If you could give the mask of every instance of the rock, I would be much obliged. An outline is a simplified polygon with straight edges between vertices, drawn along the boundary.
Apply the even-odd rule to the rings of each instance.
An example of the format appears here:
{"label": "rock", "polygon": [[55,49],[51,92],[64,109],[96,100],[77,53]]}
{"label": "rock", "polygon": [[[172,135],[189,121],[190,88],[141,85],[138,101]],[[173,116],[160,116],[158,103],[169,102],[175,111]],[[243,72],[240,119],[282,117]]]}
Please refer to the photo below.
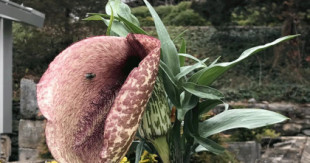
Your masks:
{"label": "rock", "polygon": [[247,142],[237,142],[229,143],[228,150],[236,154],[236,157],[240,162],[245,163],[254,163],[260,158],[261,148],[260,144],[254,141],[249,141]]}
{"label": "rock", "polygon": [[292,136],[296,135],[301,132],[302,127],[301,125],[293,123],[286,123],[288,124],[284,124],[282,127],[283,132],[280,132],[285,135]]}
{"label": "rock", "polygon": [[276,141],[271,140],[274,138],[270,138],[269,142],[277,142],[266,146],[263,146],[263,150],[264,152],[262,154],[261,159],[258,160],[258,163],[291,163],[300,162],[301,158],[302,158],[302,154],[305,148],[305,144],[308,138],[303,136],[304,137],[284,137],[276,138]]}
{"label": "rock", "polygon": [[9,136],[5,135],[1,135],[0,144],[0,160],[2,160],[4,162],[8,162],[8,160],[11,154],[11,140]]}
{"label": "rock", "polygon": [[289,103],[271,103],[268,105],[269,109],[270,110],[283,113],[287,113],[295,111],[295,105],[293,105]]}
{"label": "rock", "polygon": [[39,157],[39,154],[37,150],[35,149],[23,148],[19,148],[19,161],[22,162],[26,162],[26,161],[28,162],[37,161]]}
{"label": "rock", "polygon": [[19,127],[19,133],[18,140],[20,149],[21,148],[29,148],[36,149],[41,142],[43,141],[44,137],[45,124],[44,121],[40,121],[24,120],[20,120]]}
{"label": "rock", "polygon": [[256,99],[254,98],[252,98],[248,100],[248,103],[256,103]]}
{"label": "rock", "polygon": [[310,159],[310,136],[309,138],[308,136],[307,141],[305,145],[305,147],[303,151],[300,163],[309,163]]}
{"label": "rock", "polygon": [[310,136],[310,129],[306,129],[302,130],[302,133],[305,135]]}
{"label": "rock", "polygon": [[26,79],[22,79],[20,84],[20,88],[21,92],[20,93],[20,110],[21,118],[24,119],[44,119],[44,118],[39,112],[36,95],[37,97],[36,90],[36,85],[33,80]]}

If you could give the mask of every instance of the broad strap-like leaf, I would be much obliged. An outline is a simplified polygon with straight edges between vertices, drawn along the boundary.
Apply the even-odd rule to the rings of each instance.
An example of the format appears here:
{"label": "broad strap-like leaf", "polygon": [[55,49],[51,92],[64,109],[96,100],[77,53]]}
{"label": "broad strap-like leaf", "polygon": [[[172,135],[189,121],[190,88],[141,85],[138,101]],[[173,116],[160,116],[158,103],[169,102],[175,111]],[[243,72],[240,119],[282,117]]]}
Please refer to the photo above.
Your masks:
{"label": "broad strap-like leaf", "polygon": [[170,100],[173,104],[174,106],[179,107],[180,107],[180,93],[178,92],[177,85],[177,81],[172,73],[166,64],[162,61],[160,61],[160,70],[161,72],[159,73],[162,77],[165,84],[164,85],[165,90]]}
{"label": "broad strap-like leaf", "polygon": [[167,65],[162,61],[160,61],[160,67],[161,69],[164,73],[169,79],[172,84],[177,87],[177,79],[176,81],[175,77],[169,68],[168,65]]}
{"label": "broad strap-like leaf", "polygon": [[246,128],[251,129],[269,125],[277,123],[282,122],[288,119],[288,118],[282,115],[275,112],[270,111],[261,109],[235,109],[231,110],[228,110],[221,113],[211,118],[204,121],[199,124],[199,132],[202,137],[208,137],[214,134],[216,134],[230,129],[241,128]]}
{"label": "broad strap-like leaf", "polygon": [[[179,53],[186,53],[186,42],[184,38],[182,38],[182,43],[180,48]],[[180,66],[184,66],[185,61],[185,57],[184,56],[180,56],[179,54]]]}
{"label": "broad strap-like leaf", "polygon": [[194,74],[189,80],[190,81],[195,83],[202,84],[207,86],[211,84],[220,76],[225,72],[231,68],[238,63],[250,56],[254,54],[271,46],[275,45],[284,41],[292,39],[300,35],[292,35],[288,36],[282,37],[270,43],[267,43],[267,44],[254,47],[247,50],[242,53],[239,58],[234,61],[231,62],[217,63],[203,69]]}
{"label": "broad strap-like leaf", "polygon": [[215,89],[210,87],[196,84],[191,82],[188,82],[183,84],[183,88],[188,92],[198,97],[206,99],[218,100],[224,97],[222,93]]}
{"label": "broad strap-like leaf", "polygon": [[144,2],[149,10],[154,20],[155,25],[158,36],[160,41],[161,41],[162,55],[162,59],[167,65],[171,70],[174,76],[180,72],[179,60],[177,50],[166,29],[163,23],[158,15],[154,9],[151,5],[147,0],[144,0]]}

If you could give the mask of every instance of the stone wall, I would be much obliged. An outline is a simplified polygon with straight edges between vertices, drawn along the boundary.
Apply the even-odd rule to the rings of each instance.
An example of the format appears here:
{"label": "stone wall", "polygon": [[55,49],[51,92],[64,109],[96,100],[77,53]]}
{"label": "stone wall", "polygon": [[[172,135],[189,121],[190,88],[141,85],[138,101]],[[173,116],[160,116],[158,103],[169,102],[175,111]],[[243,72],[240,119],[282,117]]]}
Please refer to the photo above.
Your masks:
{"label": "stone wall", "polygon": [[20,85],[20,118],[18,130],[18,145],[19,157],[19,161],[31,161],[40,159],[38,150],[40,145],[44,140],[44,132],[45,124],[44,117],[40,114],[37,103],[36,96],[36,84],[34,81],[27,79],[22,79]]}

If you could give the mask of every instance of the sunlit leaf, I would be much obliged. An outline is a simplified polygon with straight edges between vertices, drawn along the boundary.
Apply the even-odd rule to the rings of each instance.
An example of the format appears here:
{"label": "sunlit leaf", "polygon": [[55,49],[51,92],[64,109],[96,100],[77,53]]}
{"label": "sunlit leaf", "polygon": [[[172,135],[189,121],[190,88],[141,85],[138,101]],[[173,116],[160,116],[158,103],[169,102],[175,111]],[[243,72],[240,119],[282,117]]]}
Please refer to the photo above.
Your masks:
{"label": "sunlit leaf", "polygon": [[115,17],[121,16],[133,24],[136,24],[134,25],[139,26],[139,22],[137,18],[133,15],[132,16],[131,11],[128,5],[124,3],[120,0],[109,0],[106,6],[105,10],[108,15],[111,15],[112,13],[112,11],[110,7],[108,6],[111,6],[113,10]]}
{"label": "sunlit leaf", "polygon": [[199,132],[202,137],[208,137],[214,134],[216,134],[230,129],[241,128],[246,128],[251,129],[260,127],[277,123],[282,122],[288,119],[288,118],[282,115],[275,112],[270,111],[261,109],[235,109],[231,110],[228,110],[221,113],[199,124]]}

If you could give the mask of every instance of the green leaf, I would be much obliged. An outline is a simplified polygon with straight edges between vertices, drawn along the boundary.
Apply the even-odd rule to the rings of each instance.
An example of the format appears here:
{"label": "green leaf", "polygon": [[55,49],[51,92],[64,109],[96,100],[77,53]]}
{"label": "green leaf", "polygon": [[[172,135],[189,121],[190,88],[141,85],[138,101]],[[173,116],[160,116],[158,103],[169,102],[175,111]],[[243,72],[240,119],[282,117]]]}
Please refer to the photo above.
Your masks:
{"label": "green leaf", "polygon": [[185,68],[181,68],[181,72],[178,74],[177,74],[175,78],[178,80],[182,78],[184,76],[185,76],[191,72],[197,69],[205,67],[205,64],[202,63],[207,62],[205,61],[209,59],[207,58],[202,61],[193,65],[189,66],[188,66]]}
{"label": "green leaf", "polygon": [[225,72],[231,68],[238,63],[250,56],[256,53],[269,47],[277,44],[284,41],[295,38],[296,37],[300,35],[289,35],[291,36],[286,36],[278,39],[270,43],[267,43],[267,44],[254,47],[247,50],[242,53],[239,58],[234,61],[230,62],[218,63],[211,66],[205,68],[199,71],[192,76],[189,80],[190,81],[195,83],[202,84],[207,86],[211,84],[220,76]]}
{"label": "green leaf", "polygon": [[170,70],[168,66],[162,61],[160,61],[160,67],[169,79],[174,86],[177,87],[177,81],[174,76],[172,72]]}
{"label": "green leaf", "polygon": [[141,158],[142,152],[143,154],[144,144],[145,144],[144,141],[140,141],[136,148],[136,150],[135,154],[136,152],[135,163],[139,163],[139,162]]}
{"label": "green leaf", "polygon": [[195,141],[207,149],[211,152],[215,154],[220,154],[224,152],[224,148],[218,144],[211,140],[207,138],[204,138],[200,136],[198,128],[199,128],[199,111],[197,107],[187,112],[185,118],[185,124],[184,126],[185,132],[189,132],[189,134],[193,137]]}
{"label": "green leaf", "polygon": [[219,57],[214,60],[210,65],[210,67],[216,64],[221,57],[220,55]]}
{"label": "green leaf", "polygon": [[[121,16],[133,24],[136,24],[134,25],[139,26],[139,22],[137,18],[135,16],[131,14],[131,11],[128,5],[127,5],[120,0],[109,0],[105,8],[108,15],[111,15],[113,10],[115,17]],[[111,6],[112,8],[108,7]]]}
{"label": "green leaf", "polygon": [[[180,48],[179,53],[186,53],[186,42],[184,38],[182,38],[182,43]],[[180,66],[183,66],[185,62],[185,57],[184,56],[180,56],[179,54]]]}
{"label": "green leaf", "polygon": [[96,15],[100,16],[104,18],[109,18],[110,16],[106,14],[98,13],[88,13],[85,15],[90,17],[91,16],[95,16]]}
{"label": "green leaf", "polygon": [[188,31],[188,29],[185,29],[185,30],[176,36],[172,41],[174,42],[184,35],[184,33]]}
{"label": "green leaf", "polygon": [[173,74],[174,75],[178,74],[180,71],[180,66],[177,50],[168,33],[163,23],[158,15],[154,9],[147,0],[144,0],[144,2],[148,8],[154,20],[155,25],[156,29],[159,39],[161,42],[162,55],[162,59],[167,65]]}
{"label": "green leaf", "polygon": [[177,84],[175,78],[170,70],[167,66],[163,61],[160,61],[160,68],[159,75],[161,75],[163,79],[164,83],[164,87],[169,99],[170,99],[174,106],[175,105],[176,107],[180,107],[180,101],[179,99],[180,95],[177,88]]}
{"label": "green leaf", "polygon": [[189,110],[195,107],[197,104],[199,100],[199,98],[195,96],[192,95],[192,94],[185,91],[183,92],[182,92],[180,96],[181,98],[181,105],[182,103],[181,108],[184,110]]}
{"label": "green leaf", "polygon": [[104,19],[99,15],[93,15],[91,16],[90,16],[86,18],[82,19],[83,20],[84,20],[91,21],[89,20],[93,21],[93,20],[97,21],[97,20],[101,21]]}
{"label": "green leaf", "polygon": [[[114,21],[112,26],[111,29],[111,34],[112,36],[112,32],[116,33],[118,36],[125,37],[129,34],[129,30],[125,27],[125,25],[120,22],[116,21]],[[110,24],[110,20],[103,19],[104,23],[108,26]]]}
{"label": "green leaf", "polygon": [[224,103],[220,100],[213,100],[207,99],[209,100],[204,101],[199,104],[199,113],[200,115],[208,112],[212,109],[216,107],[218,105]]}
{"label": "green leaf", "polygon": [[211,152],[215,154],[220,154],[224,152],[225,150],[225,148],[213,141],[207,138],[204,138],[196,136],[195,139],[195,141],[199,143],[202,146],[207,149],[207,151]]}
{"label": "green leaf", "polygon": [[282,122],[288,119],[288,118],[280,114],[271,111],[259,109],[234,109],[232,110],[228,110],[221,113],[201,123],[200,122],[199,129],[200,135],[204,137],[208,137],[214,134],[216,134],[230,129],[241,128],[246,128],[251,129],[260,127],[277,123]]}
{"label": "green leaf", "polygon": [[182,121],[183,119],[184,121],[184,117],[187,112],[195,107],[199,101],[199,98],[196,96],[192,95],[192,94],[185,91],[183,92],[182,92],[180,96],[181,98],[181,107],[177,109],[178,113],[177,116],[178,120]]}
{"label": "green leaf", "polygon": [[126,19],[119,15],[119,18],[126,26],[132,33],[141,34],[149,35],[143,30],[143,29],[138,26],[137,26],[134,24],[130,22]]}
{"label": "green leaf", "polygon": [[180,53],[177,55],[189,58],[197,62],[202,62],[200,60],[193,56],[189,54],[181,53]]}
{"label": "green leaf", "polygon": [[222,93],[215,89],[210,87],[196,84],[194,83],[188,82],[183,84],[183,88],[188,92],[198,97],[207,99],[218,100],[224,97]]}
{"label": "green leaf", "polygon": [[114,16],[113,11],[111,6],[110,5],[111,10],[111,14],[109,23],[106,34],[108,36],[110,36],[110,33],[112,25],[114,20]]}

